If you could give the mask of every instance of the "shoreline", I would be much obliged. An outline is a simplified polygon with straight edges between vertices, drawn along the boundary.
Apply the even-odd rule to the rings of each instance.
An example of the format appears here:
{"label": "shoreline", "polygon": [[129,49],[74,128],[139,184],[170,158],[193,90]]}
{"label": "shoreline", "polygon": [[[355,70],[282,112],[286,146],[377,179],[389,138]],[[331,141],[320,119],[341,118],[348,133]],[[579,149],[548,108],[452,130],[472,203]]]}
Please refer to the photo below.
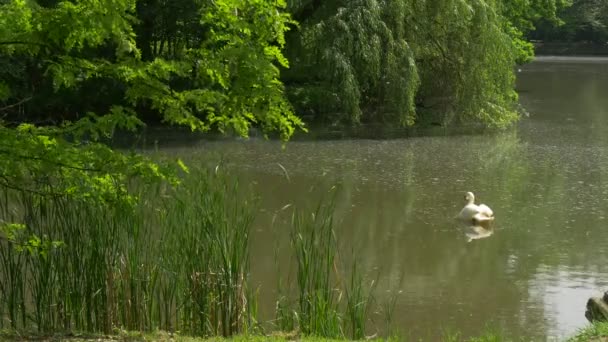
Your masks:
{"label": "shoreline", "polygon": [[586,42],[551,42],[533,41],[536,57],[551,56],[587,57],[589,56],[598,57],[608,57],[608,44],[602,44]]}

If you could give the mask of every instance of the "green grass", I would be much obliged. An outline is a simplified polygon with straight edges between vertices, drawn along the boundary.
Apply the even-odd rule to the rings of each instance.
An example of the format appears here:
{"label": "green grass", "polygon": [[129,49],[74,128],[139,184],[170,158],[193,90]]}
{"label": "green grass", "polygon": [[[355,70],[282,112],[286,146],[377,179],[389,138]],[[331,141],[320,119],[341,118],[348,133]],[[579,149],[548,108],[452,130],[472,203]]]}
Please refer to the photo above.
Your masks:
{"label": "green grass", "polygon": [[582,329],[574,336],[567,340],[570,342],[576,342],[599,341],[608,341],[608,322],[595,322]]}
{"label": "green grass", "polygon": [[[291,341],[314,342],[344,342],[350,340],[340,339],[335,339],[311,336],[303,336],[288,334],[277,333],[268,335],[254,335],[250,334],[236,335],[229,338],[219,337],[210,337],[206,338],[186,336],[178,334],[161,331],[146,333],[122,331],[115,331],[112,335],[92,334],[71,334],[67,335],[63,334],[47,335],[22,335],[7,333],[0,333],[0,341],[44,341],[53,342],[57,341],[88,342],[96,341],[99,342],[114,341],[137,342],[141,341],[178,342],[210,342],[214,341],[251,342],[283,342]],[[462,339],[456,332],[451,334],[445,334],[440,341],[445,342],[497,342],[508,341],[496,334],[488,333],[481,336],[468,339]],[[397,336],[386,339],[377,338],[371,339],[365,339],[365,341],[377,342],[384,341],[388,342],[407,341]]]}

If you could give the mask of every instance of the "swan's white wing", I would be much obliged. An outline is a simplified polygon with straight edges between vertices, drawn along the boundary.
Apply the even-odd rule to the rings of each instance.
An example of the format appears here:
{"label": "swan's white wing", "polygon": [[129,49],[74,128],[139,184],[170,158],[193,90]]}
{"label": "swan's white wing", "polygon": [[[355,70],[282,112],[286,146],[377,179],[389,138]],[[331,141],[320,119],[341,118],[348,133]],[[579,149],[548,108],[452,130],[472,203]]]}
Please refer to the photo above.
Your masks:
{"label": "swan's white wing", "polygon": [[487,215],[483,213],[479,213],[475,215],[474,216],[473,218],[476,223],[481,224],[487,223],[490,222],[494,220],[494,217],[492,216],[487,216]]}
{"label": "swan's white wing", "polygon": [[479,209],[479,213],[485,216],[489,217],[493,217],[493,212],[489,207],[484,204],[480,204],[478,207]]}
{"label": "swan's white wing", "polygon": [[475,205],[473,204],[469,204],[462,209],[457,218],[464,221],[469,221],[473,219],[479,212],[479,208]]}

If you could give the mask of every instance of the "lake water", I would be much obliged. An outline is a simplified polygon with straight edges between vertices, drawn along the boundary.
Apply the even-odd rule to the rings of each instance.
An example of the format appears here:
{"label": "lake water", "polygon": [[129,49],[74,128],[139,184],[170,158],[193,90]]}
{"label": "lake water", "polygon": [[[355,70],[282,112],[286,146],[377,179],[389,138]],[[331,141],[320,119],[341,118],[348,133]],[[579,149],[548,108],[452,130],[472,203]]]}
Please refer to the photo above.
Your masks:
{"label": "lake water", "polygon": [[[238,173],[244,183],[251,184],[260,197],[260,213],[253,229],[251,259],[253,280],[260,288],[261,319],[272,319],[276,297],[277,269],[275,261],[275,249],[283,263],[288,254],[289,211],[280,211],[287,203],[312,208],[332,185],[340,185],[336,215],[339,224],[336,229],[343,250],[342,263],[354,249],[369,280],[378,278],[377,297],[380,302],[397,295],[392,327],[413,339],[437,340],[443,331],[459,331],[465,336],[481,335],[487,328],[524,340],[563,340],[587,323],[584,315],[586,299],[608,288],[608,58],[553,58],[545,57],[523,67],[517,75],[521,103],[529,113],[514,130],[498,134],[434,136],[387,140],[360,140],[292,141],[282,148],[280,143],[261,140],[209,142],[187,148],[178,148],[173,152],[207,160],[223,155],[229,168]],[[466,191],[474,192],[479,202],[489,204],[495,213],[494,235],[469,243],[453,218],[464,205],[463,196]],[[382,334],[385,320],[381,314],[371,314],[376,326]]]}

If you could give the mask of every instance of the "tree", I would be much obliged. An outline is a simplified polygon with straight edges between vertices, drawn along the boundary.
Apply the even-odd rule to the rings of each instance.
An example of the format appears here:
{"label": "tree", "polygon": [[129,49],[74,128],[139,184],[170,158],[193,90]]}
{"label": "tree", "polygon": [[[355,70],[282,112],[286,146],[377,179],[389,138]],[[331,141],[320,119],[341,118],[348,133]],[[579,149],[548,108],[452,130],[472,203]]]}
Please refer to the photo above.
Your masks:
{"label": "tree", "polygon": [[382,122],[407,127],[417,122],[443,122],[466,121],[504,127],[518,118],[514,110],[516,95],[513,89],[515,56],[515,45],[506,29],[505,20],[498,2],[473,0],[462,1],[442,0],[423,1],[403,0],[393,1],[365,0],[349,1],[334,0],[325,2],[307,1],[291,1],[290,11],[302,20],[299,31],[290,33],[286,52],[293,66],[284,72],[283,79],[288,86],[290,98],[300,113],[311,114],[319,121],[357,124],[361,122]]}
{"label": "tree", "polygon": [[572,0],[509,0],[501,2],[502,6],[501,11],[507,20],[505,22],[505,30],[508,32],[516,47],[517,55],[517,63],[522,64],[531,61],[534,55],[534,50],[532,45],[526,38],[529,33],[536,29],[536,25],[540,22],[554,26],[564,24],[559,16],[559,12],[572,5]]}

